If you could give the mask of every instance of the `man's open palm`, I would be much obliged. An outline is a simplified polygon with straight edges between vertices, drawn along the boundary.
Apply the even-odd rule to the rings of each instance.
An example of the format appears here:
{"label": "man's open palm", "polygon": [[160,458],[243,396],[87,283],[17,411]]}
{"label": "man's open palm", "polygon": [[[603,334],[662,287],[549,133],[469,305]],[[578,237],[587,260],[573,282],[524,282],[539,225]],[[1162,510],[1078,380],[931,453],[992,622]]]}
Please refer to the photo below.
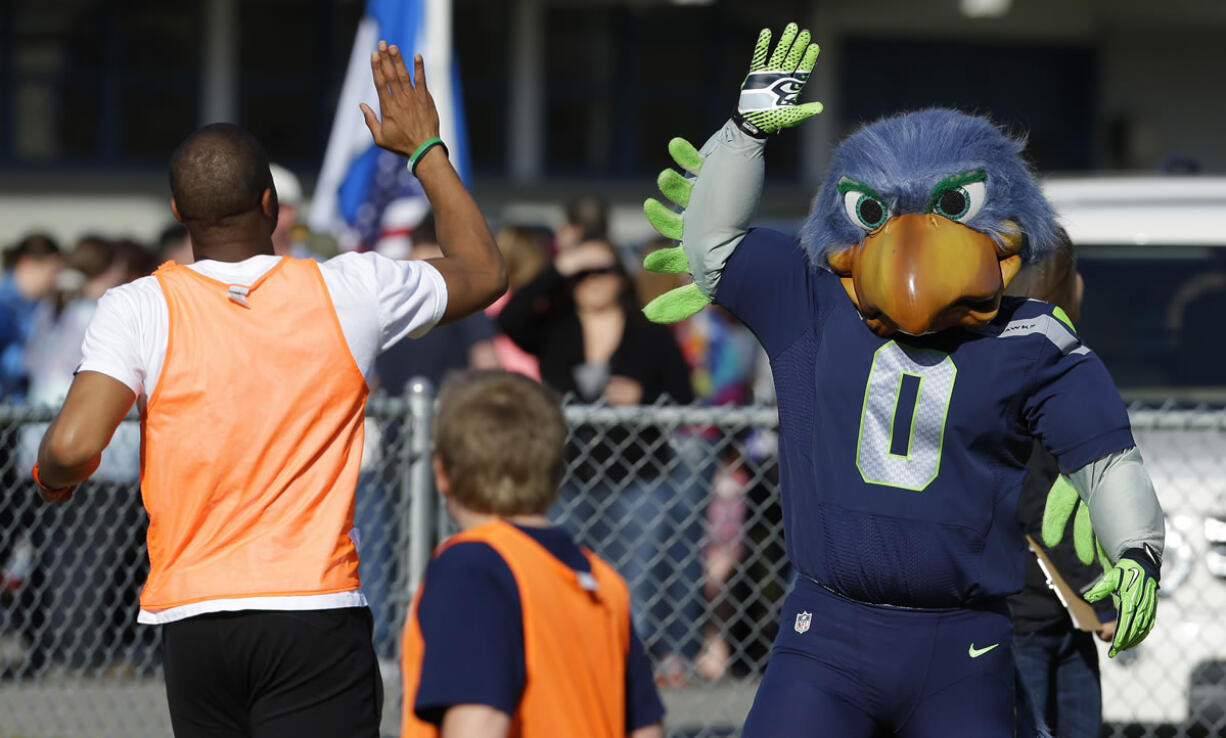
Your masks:
{"label": "man's open palm", "polygon": [[414,74],[411,80],[403,58],[397,46],[381,41],[371,57],[372,74],[378,97],[382,119],[364,102],[360,106],[366,123],[372,134],[374,141],[379,147],[407,157],[411,155],[422,142],[439,135],[440,126],[438,113],[427,87],[422,57],[418,53],[414,58]]}

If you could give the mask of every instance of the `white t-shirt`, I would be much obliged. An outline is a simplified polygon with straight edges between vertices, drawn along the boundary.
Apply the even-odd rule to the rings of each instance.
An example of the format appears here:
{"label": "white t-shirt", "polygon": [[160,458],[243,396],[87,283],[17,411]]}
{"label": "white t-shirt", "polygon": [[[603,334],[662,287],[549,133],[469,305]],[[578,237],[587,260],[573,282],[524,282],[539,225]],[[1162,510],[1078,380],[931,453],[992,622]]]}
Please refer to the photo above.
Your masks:
{"label": "white t-shirt", "polygon": [[[396,261],[371,252],[345,254],[318,264],[354,361],[369,381],[377,355],[404,338],[423,335],[440,320],[447,306],[446,285],[440,272],[426,261]],[[101,299],[82,345],[82,363],[77,371],[97,371],[121,381],[140,397],[148,397],[156,386],[166,352],[169,324],[167,303],[156,277],[148,276],[107,291]],[[240,262],[198,261],[188,268],[222,283],[249,286],[279,262],[280,256],[258,255]]]}
{"label": "white t-shirt", "polygon": [[[378,354],[404,338],[422,336],[442,318],[448,302],[445,281],[438,270],[425,261],[396,261],[374,253],[348,253],[318,264],[353,360],[369,381]],[[157,386],[166,353],[169,330],[169,311],[157,277],[148,276],[105,292],[83,340],[80,371],[97,371],[123,383],[144,401]],[[309,610],[365,606],[367,601],[359,589],[351,592],[285,597],[254,597],[208,600],[154,612],[141,610],[138,620],[143,623],[161,624],[209,612],[256,609],[273,610]],[[249,286],[279,262],[280,256],[258,255],[240,262],[200,261],[188,267],[224,284]]]}

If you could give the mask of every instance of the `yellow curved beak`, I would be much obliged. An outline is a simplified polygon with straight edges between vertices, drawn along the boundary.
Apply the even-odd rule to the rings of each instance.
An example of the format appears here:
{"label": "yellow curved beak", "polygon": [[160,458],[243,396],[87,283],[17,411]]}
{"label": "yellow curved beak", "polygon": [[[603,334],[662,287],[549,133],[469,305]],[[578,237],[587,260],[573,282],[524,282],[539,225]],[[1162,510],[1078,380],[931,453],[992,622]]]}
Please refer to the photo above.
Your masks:
{"label": "yellow curved beak", "polygon": [[1021,246],[1020,236],[1001,250],[991,237],[935,214],[906,214],[894,218],[855,247],[833,254],[829,260],[871,328],[882,336],[898,331],[917,336],[957,325],[984,325],[996,316],[1004,286],[1016,275],[1022,261],[1015,251]]}

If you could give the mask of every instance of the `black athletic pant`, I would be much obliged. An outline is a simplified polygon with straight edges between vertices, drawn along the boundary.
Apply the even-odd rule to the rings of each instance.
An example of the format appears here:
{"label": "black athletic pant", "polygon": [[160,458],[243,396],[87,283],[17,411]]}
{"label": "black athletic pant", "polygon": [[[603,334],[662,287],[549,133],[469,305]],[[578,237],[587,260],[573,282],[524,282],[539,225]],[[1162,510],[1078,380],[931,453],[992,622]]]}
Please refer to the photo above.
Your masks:
{"label": "black athletic pant", "polygon": [[382,683],[372,643],[372,617],[368,607],[307,611],[247,611],[201,615],[162,626],[164,671],[171,718],[176,738],[378,738],[382,704]]}

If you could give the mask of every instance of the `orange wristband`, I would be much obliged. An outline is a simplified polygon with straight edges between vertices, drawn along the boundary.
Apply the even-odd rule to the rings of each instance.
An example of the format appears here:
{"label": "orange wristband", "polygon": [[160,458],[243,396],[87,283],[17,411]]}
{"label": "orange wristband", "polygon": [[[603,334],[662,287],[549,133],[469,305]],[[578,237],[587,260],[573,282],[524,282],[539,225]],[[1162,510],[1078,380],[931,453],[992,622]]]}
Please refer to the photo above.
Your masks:
{"label": "orange wristband", "polygon": [[60,488],[53,488],[46,485],[41,481],[39,474],[39,464],[36,462],[33,467],[31,474],[37,486],[44,491],[53,495],[60,495],[71,490],[73,485]]}

